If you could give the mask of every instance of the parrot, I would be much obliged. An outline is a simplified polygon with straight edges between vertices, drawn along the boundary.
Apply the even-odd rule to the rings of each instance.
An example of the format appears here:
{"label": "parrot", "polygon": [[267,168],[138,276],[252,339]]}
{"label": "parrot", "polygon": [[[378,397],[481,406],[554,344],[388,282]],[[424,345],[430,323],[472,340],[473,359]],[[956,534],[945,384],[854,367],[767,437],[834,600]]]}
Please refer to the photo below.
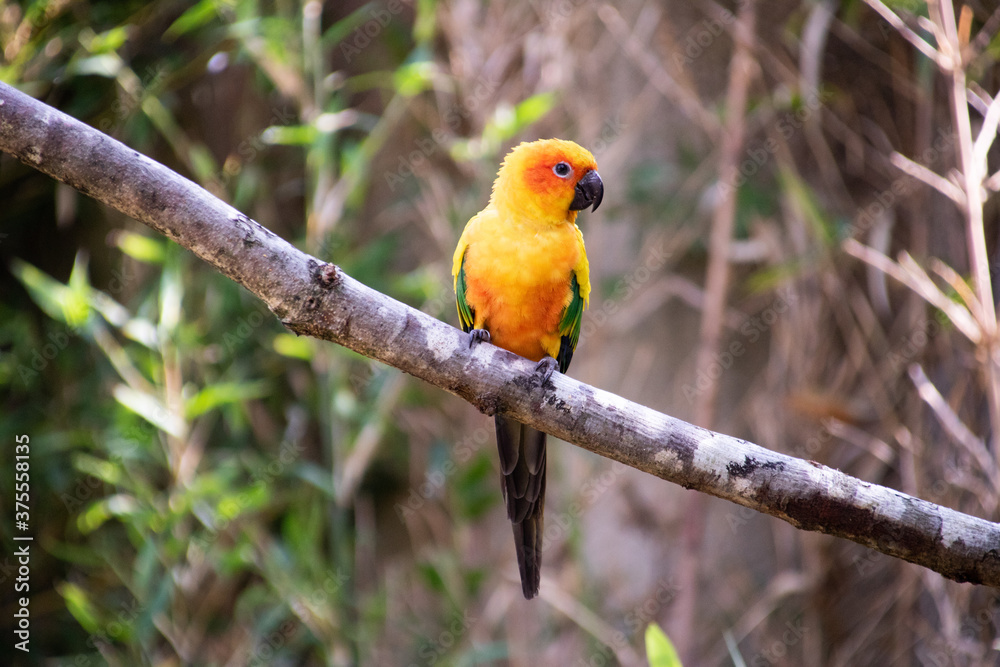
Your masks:
{"label": "parrot", "polygon": [[[454,288],[461,327],[469,336],[469,347],[486,341],[537,363],[534,370],[543,386],[555,370],[566,373],[580,335],[582,316],[590,297],[589,267],[582,233],[576,223],[577,213],[588,208],[595,212],[603,198],[604,187],[593,155],[573,141],[546,139],[518,144],[505,157],[498,172],[488,205],[468,221],[453,256]],[[494,418],[505,506],[512,527],[523,596],[530,600],[538,594],[540,583],[546,467],[546,434],[498,413]]]}

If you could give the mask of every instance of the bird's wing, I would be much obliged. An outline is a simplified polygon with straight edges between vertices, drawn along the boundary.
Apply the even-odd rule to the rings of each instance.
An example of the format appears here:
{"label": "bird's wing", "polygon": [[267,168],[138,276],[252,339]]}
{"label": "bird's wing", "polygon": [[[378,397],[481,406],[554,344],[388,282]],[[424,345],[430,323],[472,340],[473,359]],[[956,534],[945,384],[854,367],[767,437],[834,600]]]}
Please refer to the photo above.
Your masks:
{"label": "bird's wing", "polygon": [[479,219],[484,213],[480,212],[468,222],[458,243],[453,258],[454,289],[460,322],[463,330],[467,333],[475,327],[475,310],[468,302],[466,296],[467,286],[465,268],[466,256]]}
{"label": "bird's wing", "polygon": [[463,331],[468,332],[474,328],[475,316],[474,310],[469,304],[466,298],[466,280],[464,263],[466,246],[463,250],[462,256],[459,261],[459,267],[455,279],[455,290],[457,307],[460,320]]}

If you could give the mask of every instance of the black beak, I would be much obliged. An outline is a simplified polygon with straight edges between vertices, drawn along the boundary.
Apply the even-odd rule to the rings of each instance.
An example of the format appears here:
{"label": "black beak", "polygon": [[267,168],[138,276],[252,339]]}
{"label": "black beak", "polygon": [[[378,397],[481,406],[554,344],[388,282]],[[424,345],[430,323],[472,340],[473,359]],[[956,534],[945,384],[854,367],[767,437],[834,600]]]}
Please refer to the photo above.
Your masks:
{"label": "black beak", "polygon": [[580,179],[575,188],[575,196],[570,205],[570,210],[577,211],[590,208],[592,204],[592,210],[596,211],[603,198],[603,183],[597,171],[590,170]]}

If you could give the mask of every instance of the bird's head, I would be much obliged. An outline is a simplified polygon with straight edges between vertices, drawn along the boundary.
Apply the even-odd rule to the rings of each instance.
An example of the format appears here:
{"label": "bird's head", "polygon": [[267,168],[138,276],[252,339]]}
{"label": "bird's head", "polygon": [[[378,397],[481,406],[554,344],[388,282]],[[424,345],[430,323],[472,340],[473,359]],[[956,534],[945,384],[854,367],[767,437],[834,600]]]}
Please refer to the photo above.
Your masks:
{"label": "bird's head", "polygon": [[517,212],[537,222],[556,224],[567,221],[575,221],[577,211],[590,208],[595,211],[603,199],[603,183],[597,171],[597,164],[592,154],[574,142],[557,139],[548,139],[522,143],[511,150],[504,159],[493,188],[493,202],[497,207]]}

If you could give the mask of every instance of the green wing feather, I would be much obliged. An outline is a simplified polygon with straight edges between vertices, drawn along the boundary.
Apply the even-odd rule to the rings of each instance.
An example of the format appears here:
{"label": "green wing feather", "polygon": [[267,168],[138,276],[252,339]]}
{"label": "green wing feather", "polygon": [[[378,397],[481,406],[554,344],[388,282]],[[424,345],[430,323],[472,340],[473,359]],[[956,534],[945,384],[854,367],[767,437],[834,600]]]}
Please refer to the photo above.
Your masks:
{"label": "green wing feather", "polygon": [[471,308],[466,299],[466,279],[464,267],[465,263],[465,253],[463,253],[461,265],[457,278],[455,288],[458,312],[463,331],[467,333],[473,329],[475,319],[474,310]]}
{"label": "green wing feather", "polygon": [[561,336],[560,350],[557,356],[560,372],[565,373],[569,367],[580,334],[584,304],[576,272],[572,272],[571,284],[572,296],[570,302],[563,311],[559,329]]}

